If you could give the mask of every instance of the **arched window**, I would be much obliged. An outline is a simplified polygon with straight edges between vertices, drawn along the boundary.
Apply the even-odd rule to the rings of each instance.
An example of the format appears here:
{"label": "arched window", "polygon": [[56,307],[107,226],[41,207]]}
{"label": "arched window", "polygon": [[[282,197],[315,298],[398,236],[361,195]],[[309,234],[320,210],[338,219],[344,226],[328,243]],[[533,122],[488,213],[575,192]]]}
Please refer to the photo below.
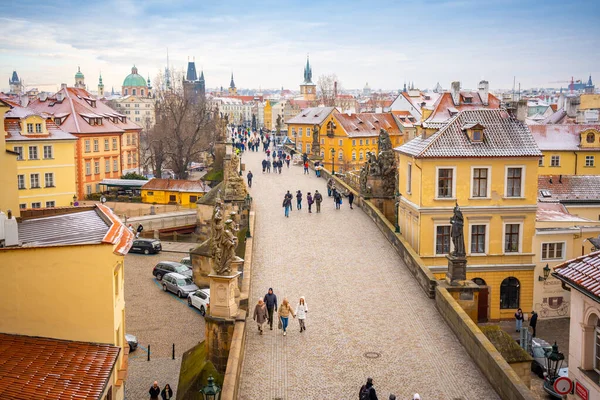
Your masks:
{"label": "arched window", "polygon": [[482,286],[486,286],[486,283],[484,279],[480,278],[473,278],[472,281],[478,285]]}
{"label": "arched window", "polygon": [[508,277],[502,281],[500,289],[500,309],[515,309],[519,308],[520,294],[520,284],[519,280],[513,277]]}
{"label": "arched window", "polygon": [[128,95],[128,89],[125,89],[124,91],[124,95]]}
{"label": "arched window", "polygon": [[338,160],[343,160],[343,151],[341,150],[339,150],[338,155]]}
{"label": "arched window", "polygon": [[364,156],[362,149],[359,153],[359,160],[363,160]]}
{"label": "arched window", "polygon": [[144,89],[141,89],[141,96],[144,96]]}
{"label": "arched window", "polygon": [[586,137],[587,144],[588,143],[594,143],[595,141],[595,134],[593,132],[589,132]]}
{"label": "arched window", "polygon": [[136,89],[132,89],[132,95],[134,95],[135,97],[136,93]]}
{"label": "arched window", "polygon": [[321,157],[324,158],[325,156],[325,154],[324,150],[321,150]]}
{"label": "arched window", "polygon": [[352,161],[356,161],[356,152],[354,149],[352,152]]}

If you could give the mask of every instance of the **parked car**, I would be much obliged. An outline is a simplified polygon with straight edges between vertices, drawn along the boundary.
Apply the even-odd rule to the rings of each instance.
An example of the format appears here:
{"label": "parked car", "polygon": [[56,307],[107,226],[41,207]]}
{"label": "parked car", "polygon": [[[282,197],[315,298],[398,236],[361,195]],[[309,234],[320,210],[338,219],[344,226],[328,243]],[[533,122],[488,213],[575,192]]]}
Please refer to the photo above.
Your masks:
{"label": "parked car", "polygon": [[533,358],[531,366],[531,371],[535,373],[538,377],[543,378],[546,371],[547,363],[547,359],[548,355],[552,352],[552,346],[547,342],[542,339],[538,338],[532,338],[531,343],[531,350],[530,354]]}
{"label": "parked car", "polygon": [[142,253],[147,255],[150,254],[156,254],[162,250],[162,246],[160,240],[156,239],[135,239],[129,252],[132,253]]}
{"label": "parked car", "polygon": [[192,263],[191,261],[191,257],[189,256],[185,257],[180,260],[180,263],[185,265],[189,267],[191,267]]}
{"label": "parked car", "polygon": [[162,280],[163,276],[169,273],[174,272],[178,273],[187,277],[192,277],[192,270],[187,266],[177,262],[167,261],[160,261],[154,268],[152,273],[159,281]]}
{"label": "parked car", "polygon": [[[564,399],[564,396],[560,395],[554,391],[553,382],[551,382],[546,378],[544,378],[543,387],[544,391],[552,397],[560,400]],[[558,374],[559,377],[568,377],[568,367],[564,367],[564,368],[559,369]]]}
{"label": "parked car", "polygon": [[132,352],[136,350],[138,346],[138,341],[136,336],[129,334],[125,334],[125,338],[128,343],[130,348],[130,352]]}
{"label": "parked car", "polygon": [[191,278],[174,272],[167,274],[163,276],[162,282],[162,286],[164,291],[169,291],[178,295],[178,297],[183,298],[187,297],[190,294],[200,289],[196,286]]}
{"label": "parked car", "polygon": [[208,310],[210,303],[210,289],[200,289],[193,293],[188,296],[188,304],[190,307],[194,307],[198,309],[203,317],[206,313],[206,310]]}

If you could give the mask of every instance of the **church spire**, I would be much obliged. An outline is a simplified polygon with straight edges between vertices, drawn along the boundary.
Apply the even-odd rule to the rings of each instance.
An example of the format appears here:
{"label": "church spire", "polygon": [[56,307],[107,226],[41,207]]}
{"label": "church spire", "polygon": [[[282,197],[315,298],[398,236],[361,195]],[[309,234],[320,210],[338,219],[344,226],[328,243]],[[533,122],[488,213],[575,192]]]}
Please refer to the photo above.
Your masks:
{"label": "church spire", "polygon": [[304,69],[304,83],[307,84],[312,84],[312,70],[309,61],[309,57],[307,54],[307,59],[305,68]]}
{"label": "church spire", "polygon": [[230,88],[233,89],[236,87],[234,81],[233,73],[232,71],[231,76]]}

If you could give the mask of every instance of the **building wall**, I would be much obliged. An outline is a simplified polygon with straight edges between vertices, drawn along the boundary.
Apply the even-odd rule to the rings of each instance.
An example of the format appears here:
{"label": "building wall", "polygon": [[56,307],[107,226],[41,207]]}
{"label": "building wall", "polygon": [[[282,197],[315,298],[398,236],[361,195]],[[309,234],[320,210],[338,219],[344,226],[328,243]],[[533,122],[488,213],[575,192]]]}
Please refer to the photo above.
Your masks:
{"label": "building wall", "polygon": [[[600,151],[589,150],[591,151],[579,151],[575,152],[571,151],[543,151],[543,159],[540,163],[539,169],[538,171],[539,175],[596,175],[600,174]],[[552,166],[552,157],[558,157],[559,166]],[[590,166],[586,165],[586,157],[593,157],[593,164]]]}
{"label": "building wall", "polygon": [[[582,370],[592,370],[594,361],[595,328],[600,317],[600,304],[581,293],[575,290],[571,290],[571,303],[568,364],[569,366],[569,378],[576,380],[589,391],[589,399],[600,399],[600,387],[598,383],[598,379],[593,379],[586,375]],[[579,396],[569,396],[569,398],[579,399]]]}
{"label": "building wall", "polygon": [[[114,134],[107,134],[91,135],[77,134],[78,139],[76,146],[77,174],[77,196],[79,200],[84,199],[87,194],[100,192],[99,182],[106,178],[111,179],[117,179],[121,177],[122,173],[122,167],[121,134],[116,133]],[[98,140],[98,151],[95,152],[94,141]],[[106,162],[109,161],[110,172],[106,172]],[[108,150],[105,150],[105,140],[108,140]],[[96,174],[95,163],[98,162],[99,169]],[[90,168],[88,172],[87,168],[88,162]],[[90,143],[88,148],[86,143]]]}
{"label": "building wall", "polygon": [[[129,96],[122,98],[113,100],[114,106],[117,111],[127,116],[128,119],[143,128],[152,128],[155,124],[156,120],[154,106],[154,99],[135,96]],[[129,93],[131,94],[131,89]]]}
{"label": "building wall", "polygon": [[138,161],[139,139],[139,131],[126,131],[121,137],[121,170],[123,175],[129,172],[139,172],[139,168],[140,166]]}
{"label": "building wall", "polygon": [[593,221],[600,221],[600,203],[596,202],[596,203],[573,205],[571,204],[564,204],[566,207],[569,213],[579,217],[589,219]]}
{"label": "building wall", "polygon": [[267,100],[263,109],[263,120],[264,128],[268,130],[272,130],[273,128],[272,112],[272,108],[271,101]]}
{"label": "building wall", "polygon": [[[191,193],[183,192],[167,191],[149,190],[143,189],[141,194],[143,203],[158,204],[170,204],[175,203],[184,206],[195,208],[197,200],[205,194],[203,192]],[[175,200],[171,200],[171,196],[175,196]]]}
{"label": "building wall", "polygon": [[11,153],[7,153],[6,136],[4,121],[4,115],[10,108],[0,101],[0,188],[0,210],[6,213],[10,209],[16,217],[20,216],[18,204],[17,173],[17,155]]}

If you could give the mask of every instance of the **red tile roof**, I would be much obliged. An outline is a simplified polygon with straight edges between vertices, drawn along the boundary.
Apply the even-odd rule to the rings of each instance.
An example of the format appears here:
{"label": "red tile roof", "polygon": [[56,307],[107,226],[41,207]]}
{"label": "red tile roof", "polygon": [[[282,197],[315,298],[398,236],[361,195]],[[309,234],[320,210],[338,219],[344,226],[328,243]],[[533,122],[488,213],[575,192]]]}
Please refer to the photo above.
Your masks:
{"label": "red tile roof", "polygon": [[381,128],[387,130],[390,135],[400,134],[399,128],[391,113],[363,113],[351,114],[334,112],[334,118],[338,121],[349,137],[355,137],[378,136]]}
{"label": "red tile roof", "polygon": [[96,204],[96,206],[101,213],[112,223],[109,228],[102,241],[104,243],[109,243],[114,245],[113,253],[117,255],[123,255],[127,254],[133,243],[134,235],[109,207],[102,204]]}
{"label": "red tile roof", "polygon": [[142,186],[141,190],[158,190],[179,192],[202,193],[210,191],[210,187],[200,180],[196,181],[192,180],[164,179],[154,178]]}
{"label": "red tile roof", "polygon": [[[92,134],[115,133],[122,133],[127,130],[136,131],[142,131],[140,127],[126,118],[126,116],[114,110],[103,102],[94,98],[91,94],[84,89],[71,87],[61,89],[57,94],[43,101],[36,99],[27,106],[39,112],[44,112],[53,115],[65,114],[68,115],[63,123],[60,125],[61,129],[73,134]],[[83,117],[95,117],[102,118],[102,125],[90,125]],[[57,96],[63,96],[62,102],[57,101]],[[115,117],[125,117],[123,122]],[[95,102],[95,107],[89,104]]]}
{"label": "red tile roof", "polygon": [[0,333],[0,398],[15,400],[58,399],[99,399],[106,388],[118,357],[120,348],[112,345],[69,341]]}
{"label": "red tile roof", "polygon": [[[478,92],[474,92],[460,91],[460,104],[455,106],[450,92],[444,92],[439,98],[434,105],[434,109],[431,115],[426,119],[425,123],[443,123],[448,121],[453,115],[450,114],[450,109],[456,109],[458,112],[467,110],[486,109],[500,109],[500,101],[497,97],[490,93],[488,95],[488,104],[484,105]],[[471,103],[464,103],[464,97],[470,97],[472,101]]]}
{"label": "red tile roof", "polygon": [[567,261],[559,265],[554,268],[555,273],[553,275],[570,286],[592,298],[600,303],[600,250],[592,253]]}
{"label": "red tile roof", "polygon": [[596,203],[600,202],[600,176],[596,175],[540,175],[538,178],[538,187],[539,193],[538,200],[543,202],[554,201],[559,201],[562,203]]}
{"label": "red tile roof", "polygon": [[595,141],[597,145],[594,147],[580,147],[581,139],[580,134],[589,129],[600,131],[600,125],[596,124],[556,124],[554,125],[530,125],[529,128],[533,135],[536,142],[541,150],[584,151],[589,151],[600,150],[600,137],[596,137]]}

